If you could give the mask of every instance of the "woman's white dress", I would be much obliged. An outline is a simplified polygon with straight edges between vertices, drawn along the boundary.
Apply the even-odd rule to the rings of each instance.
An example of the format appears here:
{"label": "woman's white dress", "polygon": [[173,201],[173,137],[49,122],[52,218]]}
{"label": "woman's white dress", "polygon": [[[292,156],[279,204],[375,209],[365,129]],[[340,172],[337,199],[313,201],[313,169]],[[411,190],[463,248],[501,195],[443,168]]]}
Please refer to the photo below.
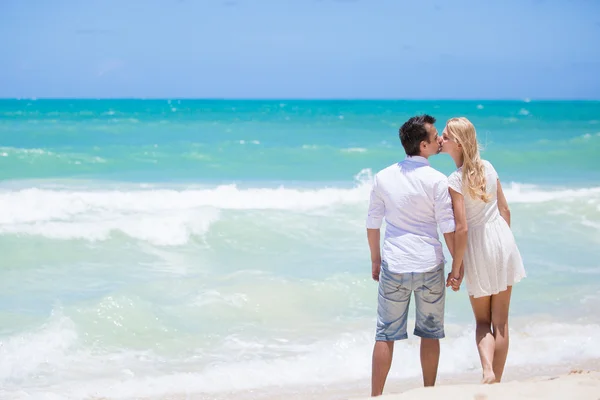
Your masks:
{"label": "woman's white dress", "polygon": [[469,295],[476,297],[490,296],[505,290],[519,281],[526,276],[521,256],[511,229],[499,213],[497,199],[497,182],[498,176],[492,164],[483,159],[485,168],[487,185],[487,191],[491,196],[490,202],[486,203],[480,199],[474,199],[463,189],[462,180],[462,167],[451,174],[448,179],[449,187],[459,193],[463,194],[468,228],[468,239],[464,259],[465,279]]}

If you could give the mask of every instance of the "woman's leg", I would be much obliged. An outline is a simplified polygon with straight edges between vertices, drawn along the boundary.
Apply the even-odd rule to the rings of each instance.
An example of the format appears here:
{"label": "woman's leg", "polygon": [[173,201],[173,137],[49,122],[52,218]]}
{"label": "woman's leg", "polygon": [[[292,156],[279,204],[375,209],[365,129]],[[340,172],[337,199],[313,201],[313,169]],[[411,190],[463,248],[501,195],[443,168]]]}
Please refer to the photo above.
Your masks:
{"label": "woman's leg", "polygon": [[491,306],[491,296],[475,298],[471,296],[470,299],[476,322],[476,341],[483,371],[483,376],[482,383],[494,383],[496,380],[493,367],[495,348],[495,340],[491,330],[492,319]]}
{"label": "woman's leg", "polygon": [[493,333],[495,340],[495,349],[493,361],[493,370],[496,378],[496,382],[500,382],[503,374],[504,368],[506,362],[509,345],[509,337],[508,322],[509,310],[512,287],[508,286],[507,290],[504,291],[492,296],[491,303],[491,310]]}

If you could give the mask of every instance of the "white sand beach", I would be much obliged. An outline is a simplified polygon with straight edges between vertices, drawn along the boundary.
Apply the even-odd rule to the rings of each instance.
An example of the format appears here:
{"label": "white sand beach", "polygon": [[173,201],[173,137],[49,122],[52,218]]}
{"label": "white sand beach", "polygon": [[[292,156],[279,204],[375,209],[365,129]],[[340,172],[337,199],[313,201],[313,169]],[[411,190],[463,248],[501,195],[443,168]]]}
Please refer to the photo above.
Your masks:
{"label": "white sand beach", "polygon": [[386,395],[379,397],[383,400],[500,400],[508,399],[521,400],[544,400],[555,399],[600,400],[600,372],[592,371],[575,370],[567,374],[548,377],[539,377],[490,385],[475,384],[441,385],[431,388],[419,388],[396,394]]}
{"label": "white sand beach", "polygon": [[[378,398],[382,400],[532,400],[566,399],[571,400],[600,400],[600,359],[589,359],[581,362],[551,366],[547,365],[513,368],[506,371],[505,379],[502,383],[490,385],[480,385],[478,371],[456,375],[448,375],[440,376],[434,388],[423,388],[420,381],[416,379],[388,382],[384,395]],[[367,380],[333,387],[313,385],[290,388],[273,387],[264,390],[222,393],[207,393],[179,392],[175,389],[172,394],[154,397],[139,397],[144,400],[223,400],[228,399],[249,400],[371,400],[369,384]],[[93,400],[108,400],[110,397],[94,397]]]}

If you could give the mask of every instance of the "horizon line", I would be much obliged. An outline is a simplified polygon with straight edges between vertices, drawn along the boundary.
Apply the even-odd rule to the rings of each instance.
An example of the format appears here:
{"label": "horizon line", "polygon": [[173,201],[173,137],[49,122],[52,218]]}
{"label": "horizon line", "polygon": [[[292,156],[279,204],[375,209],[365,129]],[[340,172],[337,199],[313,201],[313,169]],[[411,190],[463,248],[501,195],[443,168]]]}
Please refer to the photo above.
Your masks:
{"label": "horizon line", "polygon": [[106,97],[55,97],[51,96],[11,97],[0,96],[0,101],[5,100],[31,100],[35,101],[40,100],[63,100],[67,101],[80,100],[92,100],[96,101],[109,100],[160,100],[175,101],[179,100],[198,101],[346,101],[350,102],[357,101],[410,101],[433,102],[437,101],[492,102],[559,102],[563,101],[580,102],[599,102],[600,98],[535,98],[531,97],[517,98],[417,98],[378,98],[374,97],[356,98],[348,98],[326,97],[319,98],[299,97],[226,97],[130,97],[126,96]]}

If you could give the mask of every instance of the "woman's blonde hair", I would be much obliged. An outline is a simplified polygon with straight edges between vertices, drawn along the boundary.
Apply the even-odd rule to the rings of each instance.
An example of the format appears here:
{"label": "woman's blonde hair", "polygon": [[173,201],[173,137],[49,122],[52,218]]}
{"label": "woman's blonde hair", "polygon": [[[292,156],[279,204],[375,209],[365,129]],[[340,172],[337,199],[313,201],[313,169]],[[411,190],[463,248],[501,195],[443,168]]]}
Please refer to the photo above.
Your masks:
{"label": "woman's blonde hair", "polygon": [[463,186],[471,197],[475,199],[478,198],[485,202],[489,202],[491,197],[487,192],[486,171],[483,163],[480,157],[480,150],[476,135],[476,131],[474,126],[466,117],[448,119],[446,131],[462,146],[463,156],[462,176]]}

